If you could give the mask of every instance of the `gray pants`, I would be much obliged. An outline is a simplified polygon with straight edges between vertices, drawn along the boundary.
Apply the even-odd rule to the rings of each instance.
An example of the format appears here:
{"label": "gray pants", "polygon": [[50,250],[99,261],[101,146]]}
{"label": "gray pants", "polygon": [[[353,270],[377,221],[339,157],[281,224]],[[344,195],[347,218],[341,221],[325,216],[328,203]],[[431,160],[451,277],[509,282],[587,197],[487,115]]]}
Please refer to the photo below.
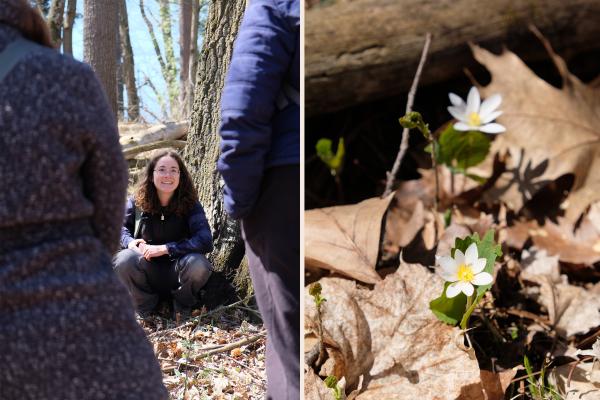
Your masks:
{"label": "gray pants", "polygon": [[267,400],[298,400],[300,396],[300,261],[300,240],[299,233],[300,221],[299,204],[300,198],[299,167],[295,165],[270,168],[265,174],[259,198],[251,213],[242,219],[242,226],[251,277],[258,306],[267,330],[266,366],[267,378]]}
{"label": "gray pants", "polygon": [[128,289],[139,312],[147,313],[153,311],[157,305],[161,296],[170,296],[182,306],[191,307],[198,302],[198,293],[208,280],[213,268],[207,258],[203,254],[190,253],[174,261],[169,260],[167,256],[154,258],[149,261],[145,259],[136,251],[129,249],[119,251],[114,259],[114,269],[120,279]]}

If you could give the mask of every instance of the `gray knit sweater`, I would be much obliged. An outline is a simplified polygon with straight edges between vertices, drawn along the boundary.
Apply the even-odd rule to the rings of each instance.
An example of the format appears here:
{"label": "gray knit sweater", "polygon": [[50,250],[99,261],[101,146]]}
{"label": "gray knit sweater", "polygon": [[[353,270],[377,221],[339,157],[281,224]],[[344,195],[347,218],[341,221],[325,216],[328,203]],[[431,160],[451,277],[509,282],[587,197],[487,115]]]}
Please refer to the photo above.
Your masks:
{"label": "gray knit sweater", "polygon": [[[132,305],[127,293],[112,271],[111,254],[117,248],[123,216],[126,184],[126,165],[119,146],[116,124],[98,80],[89,67],[50,49],[41,49],[23,58],[0,84],[0,236],[0,399],[166,399],[168,395],[161,381],[160,369],[149,342],[135,320]],[[15,20],[13,0],[0,0],[0,52],[21,33],[8,23]]]}

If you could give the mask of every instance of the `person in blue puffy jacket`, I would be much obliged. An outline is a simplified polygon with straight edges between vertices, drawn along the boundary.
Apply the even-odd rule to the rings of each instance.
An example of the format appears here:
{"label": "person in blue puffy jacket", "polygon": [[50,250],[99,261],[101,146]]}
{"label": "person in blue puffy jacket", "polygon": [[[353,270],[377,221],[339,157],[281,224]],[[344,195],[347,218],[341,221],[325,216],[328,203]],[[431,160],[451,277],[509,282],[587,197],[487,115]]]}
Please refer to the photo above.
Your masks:
{"label": "person in blue puffy jacket", "polygon": [[267,329],[267,399],[299,399],[300,357],[299,342],[300,320],[299,303],[300,281],[299,237],[300,219],[300,109],[299,105],[300,69],[300,0],[252,0],[249,4],[237,37],[222,96],[221,155],[218,161],[218,169],[224,180],[224,204],[227,212],[234,218],[241,219],[250,271],[258,305]]}
{"label": "person in blue puffy jacket", "polygon": [[208,280],[213,269],[205,254],[211,252],[213,247],[211,231],[202,207],[199,202],[191,177],[180,156],[175,151],[165,150],[159,152],[150,160],[143,173],[134,197],[127,200],[124,224],[121,231],[121,251],[115,256],[114,265],[115,270],[121,280],[128,288],[139,314],[145,316],[149,315],[157,306],[161,297],[173,300],[174,314],[180,313],[180,318],[189,317],[192,308],[198,301],[198,293]]}

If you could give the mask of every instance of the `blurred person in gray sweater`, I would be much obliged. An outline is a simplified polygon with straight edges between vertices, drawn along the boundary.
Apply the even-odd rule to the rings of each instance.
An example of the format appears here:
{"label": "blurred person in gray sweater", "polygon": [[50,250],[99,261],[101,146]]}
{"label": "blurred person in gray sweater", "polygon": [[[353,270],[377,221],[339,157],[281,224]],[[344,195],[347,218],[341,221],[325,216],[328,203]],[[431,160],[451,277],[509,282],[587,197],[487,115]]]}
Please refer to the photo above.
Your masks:
{"label": "blurred person in gray sweater", "polygon": [[112,270],[111,255],[118,248],[127,180],[126,165],[120,148],[115,118],[98,81],[90,67],[52,50],[48,30],[41,16],[26,0],[0,0],[0,188],[0,283],[0,399],[59,399],[63,400],[126,399],[168,399],[168,394],[162,383],[161,371],[150,344],[134,317],[134,310],[126,290]]}

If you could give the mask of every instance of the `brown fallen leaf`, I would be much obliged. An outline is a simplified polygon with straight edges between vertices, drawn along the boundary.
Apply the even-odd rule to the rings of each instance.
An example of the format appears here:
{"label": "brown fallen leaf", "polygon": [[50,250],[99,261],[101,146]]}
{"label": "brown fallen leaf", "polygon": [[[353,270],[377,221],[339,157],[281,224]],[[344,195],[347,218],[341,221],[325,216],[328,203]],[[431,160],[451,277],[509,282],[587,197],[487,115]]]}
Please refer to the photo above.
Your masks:
{"label": "brown fallen leaf", "polygon": [[525,293],[534,298],[548,310],[550,323],[554,325],[556,331],[568,337],[575,334],[586,333],[591,329],[600,326],[600,294],[569,284],[566,275],[560,275],[558,263],[558,259],[547,255],[545,251],[528,252],[524,250],[522,278],[537,283],[539,287],[525,288]]}
{"label": "brown fallen leaf", "polygon": [[[429,309],[429,302],[442,291],[443,281],[422,265],[402,263],[396,272],[389,275],[372,289],[361,288],[353,281],[337,278],[324,278],[320,280],[323,297],[328,300],[322,305],[322,315],[324,335],[335,342],[344,360],[347,388],[351,390],[356,386],[361,375],[365,376],[363,392],[356,399],[457,399],[481,399],[483,395],[477,361],[457,347],[454,340],[459,330],[438,321]],[[317,315],[314,303],[306,289],[305,294],[305,329],[310,332],[316,332]]]}
{"label": "brown fallen leaf", "polygon": [[508,154],[507,170],[496,183],[495,187],[487,192],[486,196],[491,200],[501,199],[512,209],[518,211],[534,194],[548,183],[567,174],[574,174],[575,180],[568,199],[566,218],[572,226],[588,206],[600,199],[600,181],[595,173],[600,166],[600,141],[597,136],[600,123],[600,88],[587,86],[567,70],[563,60],[552,53],[552,57],[559,67],[563,80],[562,90],[554,87],[539,77],[516,55],[508,50],[497,56],[473,44],[471,48],[476,60],[485,66],[493,77],[489,85],[480,89],[484,98],[498,92],[503,98],[501,109],[503,113],[497,120],[508,129],[505,133],[496,136],[486,162],[472,172],[490,176],[494,154]]}
{"label": "brown fallen leaf", "polygon": [[[564,400],[596,400],[600,398],[600,370],[591,363],[579,363],[571,373],[572,365],[570,364],[563,365],[553,369],[548,376],[548,381],[558,389],[559,393],[565,395]],[[571,376],[569,386],[569,380],[569,373]]]}
{"label": "brown fallen leaf", "polygon": [[375,283],[381,280],[375,269],[379,247],[383,216],[386,211],[393,196],[391,193],[386,199],[375,198],[366,200],[358,204],[310,210],[305,212],[304,232],[305,254],[305,263],[307,267],[316,267],[336,272],[366,283]]}
{"label": "brown fallen leaf", "polygon": [[588,218],[584,218],[581,223],[578,229],[574,234],[569,224],[563,223],[564,219],[559,219],[559,224],[546,220],[544,225],[540,226],[536,221],[518,221],[512,226],[507,229],[507,237],[509,246],[520,249],[528,238],[531,238],[535,247],[546,250],[548,254],[557,256],[561,261],[574,264],[579,264],[583,267],[592,265],[600,260],[600,232]]}
{"label": "brown fallen leaf", "polygon": [[482,383],[487,400],[503,400],[506,391],[512,380],[518,371],[515,369],[510,369],[494,373],[493,371],[481,370],[480,373]]}
{"label": "brown fallen leaf", "polygon": [[326,387],[324,381],[318,376],[314,372],[310,367],[305,366],[304,383],[304,399],[309,400],[335,400],[334,394],[332,389]]}

